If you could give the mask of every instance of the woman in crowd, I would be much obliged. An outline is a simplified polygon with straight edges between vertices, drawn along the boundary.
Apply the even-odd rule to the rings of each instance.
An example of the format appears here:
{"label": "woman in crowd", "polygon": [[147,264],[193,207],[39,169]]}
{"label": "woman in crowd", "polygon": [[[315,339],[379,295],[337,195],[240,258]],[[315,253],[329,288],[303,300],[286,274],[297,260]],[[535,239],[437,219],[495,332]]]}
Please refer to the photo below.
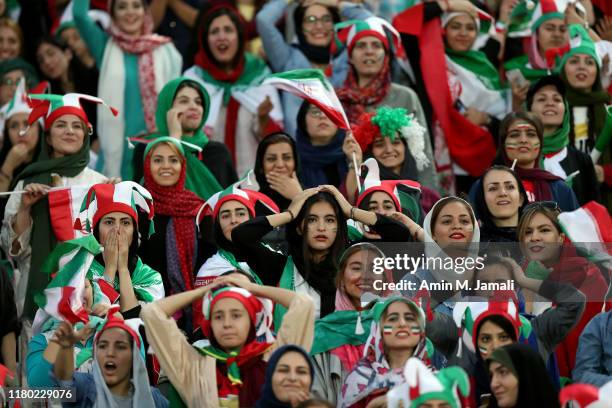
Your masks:
{"label": "woman in crowd", "polygon": [[516,242],[516,229],[522,209],[528,202],[527,194],[523,185],[514,171],[506,166],[494,165],[486,171],[483,175],[472,187],[470,194],[470,199],[477,217],[480,222],[480,242]]}
{"label": "woman in crowd", "polygon": [[18,310],[31,320],[34,316],[35,307],[32,294],[42,291],[48,282],[48,277],[41,273],[29,274],[30,270],[39,271],[47,257],[55,245],[57,239],[52,227],[46,195],[51,187],[93,184],[108,181],[104,176],[88,168],[91,125],[79,102],[79,98],[97,103],[104,103],[101,99],[82,95],[68,94],[63,96],[55,95],[30,95],[30,97],[42,100],[40,106],[29,115],[28,122],[31,127],[39,118],[44,116],[44,132],[36,160],[26,167],[13,181],[14,191],[26,190],[24,195],[11,195],[6,206],[0,242],[7,254],[13,258],[21,275],[21,281],[16,290],[17,297],[26,303],[18,303]]}
{"label": "woman in crowd", "polygon": [[[357,19],[365,17],[370,14],[361,7],[339,3],[335,0],[327,1],[323,0],[317,1],[302,2],[298,4],[293,13],[293,25],[297,39],[297,44],[287,41],[277,25],[286,12],[290,2],[286,0],[274,0],[266,3],[256,17],[257,29],[261,38],[266,56],[274,72],[280,72],[298,69],[313,68],[326,69],[331,61],[330,47],[334,36],[334,24],[340,22],[339,8],[340,6],[344,19]],[[288,93],[283,93],[283,107],[285,122],[285,130],[291,135],[296,134],[296,120],[298,112],[302,103],[301,99]],[[334,75],[343,78],[346,74],[346,65],[334,68]]]}
{"label": "woman in crowd", "polygon": [[[4,192],[8,191],[12,181],[18,175],[34,160],[41,137],[41,128],[40,123],[36,122],[28,127],[28,119],[31,109],[25,100],[26,95],[25,80],[21,79],[14,96],[11,102],[3,107],[0,112],[5,119],[2,132],[3,138],[2,148],[0,150],[0,191]],[[7,202],[8,198],[0,199],[2,207],[1,214],[4,215],[4,208]]]}
{"label": "woman in crowd", "polygon": [[[254,284],[242,279],[226,276],[215,280],[212,284],[166,298],[142,308],[141,317],[144,321],[148,340],[153,347],[162,368],[184,402],[189,406],[206,406],[211,399],[222,405],[254,406],[261,394],[267,362],[274,350],[286,344],[293,344],[310,351],[314,321],[313,302],[305,296],[279,288]],[[191,346],[180,332],[171,316],[177,311],[202,298],[204,319],[202,326],[203,331],[211,345],[198,350]],[[286,319],[278,326],[276,340],[271,333],[271,309],[270,300],[287,308]],[[235,355],[241,363],[228,360]]]}
{"label": "woman in crowd", "polygon": [[[316,317],[323,317],[333,312],[336,289],[334,281],[337,268],[337,260],[348,244],[347,219],[355,220],[376,229],[381,225],[393,223],[389,218],[367,211],[352,207],[335,187],[328,185],[305,190],[293,200],[290,206],[284,212],[266,217],[259,217],[242,224],[232,231],[233,241],[250,266],[258,273],[264,283],[273,284],[302,293],[307,293],[315,299]],[[274,228],[287,224],[286,234],[289,247],[288,256],[281,254],[259,245],[260,239]],[[275,322],[279,322],[283,313],[282,309],[275,310]],[[400,230],[404,230],[400,224]]]}
{"label": "woman in crowd", "polygon": [[304,100],[298,113],[296,139],[301,166],[300,171],[300,178],[305,188],[315,187],[320,185],[329,184],[338,186],[343,183],[347,173],[347,163],[351,163],[352,157],[347,157],[343,151],[345,131],[339,130],[329,118],[316,106]]}
{"label": "woman in crowd", "polygon": [[430,368],[437,370],[444,366],[445,360],[434,348],[425,335],[426,318],[425,313],[417,304],[407,298],[396,296],[379,302],[374,306],[372,319],[374,323],[365,347],[364,356],[347,376],[344,382],[340,397],[340,406],[344,408],[354,408],[365,407],[373,401],[384,400],[386,392],[391,388],[405,382],[403,375],[403,368],[408,359],[412,357],[420,359]]}
{"label": "woman in crowd", "polygon": [[567,184],[559,177],[539,167],[542,155],[543,135],[543,128],[542,123],[533,113],[519,111],[508,114],[500,126],[500,144],[496,160],[497,163],[513,168],[521,180],[526,191],[530,202],[537,201],[557,201],[563,211],[572,211],[579,207],[575,194]]}
{"label": "woman in crowd", "polygon": [[492,396],[488,406],[494,408],[500,407],[509,408],[515,408],[527,406],[538,406],[556,408],[560,407],[556,390],[548,375],[545,365],[532,348],[526,345],[513,344],[496,349],[487,361]]}
{"label": "woman in crowd", "polygon": [[520,287],[523,293],[527,290],[537,293],[544,298],[553,302],[557,305],[529,320],[519,314],[517,298],[511,294],[506,297],[502,294],[491,300],[481,299],[472,299],[456,304],[453,311],[453,317],[462,334],[457,351],[458,358],[449,360],[450,364],[458,364],[472,376],[476,385],[474,395],[476,401],[480,401],[481,396],[490,392],[490,385],[486,378],[486,361],[496,349],[504,345],[520,342],[528,342],[536,351],[542,362],[548,361],[556,347],[567,337],[576,321],[584,312],[585,296],[570,285],[549,279],[541,280],[528,277],[520,266],[510,258],[505,258],[506,268],[511,269],[516,286]]}
{"label": "woman in crowd", "polygon": [[155,129],[155,109],[158,93],[168,81],[179,76],[182,65],[182,59],[169,37],[162,37],[152,33],[152,20],[147,6],[144,1],[114,0],[109,2],[108,12],[111,16],[111,28],[106,32],[93,22],[88,13],[90,1],[75,2],[73,6],[74,21],[87,46],[93,55],[100,73],[98,85],[98,96],[106,100],[122,112],[116,121],[102,110],[98,110],[98,131],[103,156],[98,168],[103,168],[106,175],[127,180],[132,180],[132,150],[128,149],[127,138],[151,132]]}
{"label": "woman in crowd", "polygon": [[302,185],[298,177],[300,167],[297,151],[296,143],[287,133],[274,133],[265,137],[259,144],[256,154],[254,173],[261,192],[271,198],[281,210],[286,210],[293,199],[302,192]]}
{"label": "woman in crowd", "polygon": [[[38,67],[44,78],[49,81],[51,92],[56,94],[75,93],[83,93],[92,95],[96,95],[99,73],[98,69],[95,66],[87,67],[75,56],[67,43],[59,37],[47,35],[38,40],[36,47],[36,56]],[[86,106],[86,112],[92,123],[97,123],[97,114],[95,106]]]}
{"label": "woman in crowd", "polygon": [[[18,317],[13,287],[9,274],[10,270],[8,263],[0,266],[0,293],[2,297],[0,300],[0,328],[0,364],[5,367],[13,373],[17,373],[17,339],[21,331],[21,324]],[[14,383],[9,380],[7,384]]]}
{"label": "woman in crowd", "polygon": [[252,168],[258,143],[264,136],[280,128],[278,124],[282,122],[282,110],[277,90],[269,86],[258,86],[257,82],[270,72],[263,60],[245,51],[245,30],[243,21],[238,12],[229,4],[219,4],[207,10],[202,17],[198,32],[198,48],[194,61],[194,65],[185,72],[185,76],[203,84],[211,99],[209,114],[205,123],[205,132],[212,135],[212,139],[224,143],[229,149],[238,174],[242,175]]}
{"label": "woman in crowd", "polygon": [[564,84],[557,76],[545,76],[533,85],[528,92],[526,105],[527,109],[536,115],[542,123],[544,131],[543,144],[542,148],[544,169],[570,183],[580,206],[599,198],[599,188],[593,163],[590,157],[584,152],[577,149],[574,144],[570,144],[570,109],[564,96],[566,92]]}
{"label": "woman in crowd", "polygon": [[145,363],[145,348],[141,337],[122,317],[112,314],[95,337],[93,373],[74,373],[74,344],[80,340],[89,329],[85,326],[80,331],[74,331],[72,325],[66,322],[62,322],[51,341],[58,343],[59,351],[53,369],[53,374],[56,385],[63,388],[74,387],[75,404],[85,407],[124,405],[129,407],[146,406],[159,408],[168,406],[168,402],[156,388],[150,386]]}
{"label": "woman in crowd", "polygon": [[[365,113],[359,118],[359,123],[354,129],[354,137],[362,151],[365,159],[371,157],[375,158],[378,163],[381,180],[410,180],[417,181],[423,186],[429,186],[425,195],[428,203],[424,207],[429,208],[438,197],[435,191],[438,185],[429,137],[425,127],[425,123],[414,115],[409,115],[405,108],[378,107],[375,112]],[[354,170],[350,165],[346,180],[347,197],[351,199],[357,195],[357,188]],[[357,165],[361,165],[360,161]]]}
{"label": "woman in crowd", "polygon": [[164,297],[164,288],[161,275],[142,261],[138,254],[138,250],[143,238],[149,236],[153,230],[153,208],[152,197],[148,191],[134,182],[128,181],[115,184],[97,184],[91,187],[82,206],[87,209],[85,219],[79,219],[78,223],[85,226],[85,230],[93,235],[104,248],[103,253],[96,256],[90,268],[90,272],[113,304],[118,298],[123,313],[136,307],[141,303],[151,302]]}
{"label": "woman in crowd", "polygon": [[8,17],[0,17],[0,62],[1,62],[21,56],[23,52],[23,44],[24,40],[21,28],[15,21]]}
{"label": "woman in crowd", "polygon": [[265,382],[262,390],[262,394],[255,406],[257,408],[292,408],[297,406],[301,402],[308,400],[310,397],[310,391],[315,376],[313,365],[309,355],[300,347],[292,345],[286,345],[279,348],[271,355],[266,368],[265,377]]}
{"label": "woman in crowd", "polygon": [[605,269],[599,267],[577,253],[575,248],[562,231],[557,218],[560,213],[559,208],[555,203],[535,203],[525,208],[517,230],[517,237],[527,261],[529,261],[527,273],[536,278],[568,283],[580,291],[586,296],[587,302],[583,313],[574,328],[556,351],[561,375],[569,377],[574,366],[579,337],[587,323],[602,309],[608,286],[606,278],[602,273]]}
{"label": "woman in crowd", "polygon": [[[204,252],[207,248],[196,225],[196,215],[204,202],[195,194],[185,188],[187,166],[184,150],[180,141],[171,137],[160,137],[148,144],[144,152],[144,186],[151,193],[155,207],[155,216],[154,220],[155,234],[141,245],[138,251],[144,263],[155,270],[162,271],[165,293],[172,294],[183,292],[194,288],[194,267],[202,263],[210,255]],[[193,317],[191,311],[187,311],[178,324],[189,333]]]}
{"label": "woman in crowd", "polygon": [[203,218],[202,224],[213,224],[212,235],[217,252],[205,261],[197,273],[196,286],[203,286],[215,278],[236,269],[243,271],[253,277],[254,281],[261,283],[260,277],[252,270],[239,253],[232,240],[232,232],[235,227],[257,216],[268,215],[280,212],[278,208],[270,198],[253,190],[236,186],[225,190],[210,198],[199,212]]}
{"label": "woman in crowd", "polygon": [[0,62],[0,106],[3,106],[10,101],[13,97],[20,79],[25,77],[26,83],[26,89],[31,90],[38,82],[38,77],[35,69],[29,62],[19,57],[18,57]]}
{"label": "woman in crowd", "polygon": [[[179,77],[168,82],[161,90],[158,98],[156,115],[157,135],[145,139],[152,140],[160,136],[169,136],[183,142],[181,147],[185,150],[186,168],[186,174],[185,187],[196,194],[205,201],[215,193],[235,182],[237,178],[230,154],[226,146],[219,142],[209,140],[203,130],[204,125],[208,117],[210,102],[209,95],[201,84],[185,77]],[[142,178],[143,164],[145,145],[140,144],[135,148],[134,159],[134,175],[137,180]]]}

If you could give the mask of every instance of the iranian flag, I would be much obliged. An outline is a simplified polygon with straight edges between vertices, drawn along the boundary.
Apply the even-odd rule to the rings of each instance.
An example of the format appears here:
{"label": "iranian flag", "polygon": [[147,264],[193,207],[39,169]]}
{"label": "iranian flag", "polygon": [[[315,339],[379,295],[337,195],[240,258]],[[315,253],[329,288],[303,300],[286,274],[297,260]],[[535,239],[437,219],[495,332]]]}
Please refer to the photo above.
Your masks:
{"label": "iranian flag", "polygon": [[333,88],[321,70],[315,69],[301,69],[268,75],[262,82],[262,85],[271,85],[281,90],[286,91],[306,100],[323,111],[336,126],[343,129],[350,129],[350,125],[343,108]]}
{"label": "iranian flag", "polygon": [[49,315],[59,320],[64,320],[74,324],[78,322],[87,323],[89,318],[82,301],[84,292],[86,277],[95,255],[101,252],[101,248],[92,234],[59,244],[53,252],[43,267],[43,272],[50,273],[58,271],[42,294],[35,296],[36,303]]}
{"label": "iranian flag", "polygon": [[91,185],[78,185],[78,186],[55,188],[48,192],[49,209],[52,227],[55,235],[58,241],[68,241],[76,238],[83,237],[84,233],[74,228],[75,222],[79,215],[81,205]]}
{"label": "iranian flag", "polygon": [[608,268],[612,268],[612,220],[606,208],[595,201],[591,201],[575,211],[561,213],[558,217],[558,219],[562,229],[575,246],[577,250],[594,263],[602,265]]}

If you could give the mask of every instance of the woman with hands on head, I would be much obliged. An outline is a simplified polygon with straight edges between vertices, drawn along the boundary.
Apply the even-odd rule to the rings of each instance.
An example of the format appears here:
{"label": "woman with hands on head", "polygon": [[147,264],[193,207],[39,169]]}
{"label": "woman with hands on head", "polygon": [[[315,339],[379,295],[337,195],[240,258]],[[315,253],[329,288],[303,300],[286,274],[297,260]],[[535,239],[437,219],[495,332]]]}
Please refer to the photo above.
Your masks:
{"label": "woman with hands on head", "polygon": [[95,335],[93,373],[74,372],[74,345],[92,329],[85,326],[76,332],[69,322],[61,322],[51,340],[60,347],[52,371],[52,375],[56,385],[64,388],[74,387],[77,407],[102,407],[121,406],[138,407],[144,406],[160,408],[168,406],[168,402],[156,388],[150,386],[144,359],[145,349],[142,339],[136,330],[129,325],[115,309],[111,309],[103,328]]}
{"label": "woman with hands on head", "polygon": [[[258,217],[240,225],[233,230],[232,237],[237,249],[245,258],[247,262],[258,275],[272,283],[288,289],[307,294],[314,299],[317,319],[333,312],[336,291],[335,280],[338,259],[348,244],[348,233],[346,219],[352,219],[375,228],[381,218],[372,212],[353,207],[335,187],[330,185],[324,185],[305,190],[293,199],[286,211],[264,217]],[[289,245],[288,255],[280,254],[260,245],[260,239],[272,229],[287,224],[286,234]],[[279,321],[283,313],[282,309],[275,310],[275,322]]]}
{"label": "woman with hands on head", "polygon": [[[242,277],[227,275],[218,278],[208,285],[162,299],[142,308],[141,317],[145,323],[147,337],[154,349],[161,366],[186,405],[190,407],[209,407],[227,404],[239,406],[253,406],[260,396],[267,364],[273,351],[286,344],[293,344],[311,350],[314,326],[314,304],[308,297],[280,288],[255,284]],[[171,318],[175,312],[203,298],[203,318],[202,329],[210,342],[210,346],[197,350],[189,344]],[[276,338],[271,334],[272,306],[271,301],[288,309],[286,316],[276,328]]]}
{"label": "woman with hands on head", "polygon": [[[43,290],[48,282],[48,276],[38,272],[59,238],[52,229],[47,194],[52,187],[66,187],[108,182],[115,182],[88,168],[91,125],[81,105],[81,100],[97,103],[105,103],[100,99],[86,95],[76,94],[58,95],[45,94],[41,95],[29,95],[32,99],[48,106],[48,111],[40,107],[32,111],[27,119],[30,127],[40,118],[44,118],[44,132],[36,160],[27,166],[13,181],[11,187],[16,191],[26,191],[22,194],[13,194],[8,200],[5,211],[2,231],[0,235],[0,244],[17,265],[21,277],[16,290],[16,297],[24,300],[18,304],[18,313],[23,313],[29,319],[34,318],[35,306],[32,295]],[[30,274],[30,270],[37,272]]]}

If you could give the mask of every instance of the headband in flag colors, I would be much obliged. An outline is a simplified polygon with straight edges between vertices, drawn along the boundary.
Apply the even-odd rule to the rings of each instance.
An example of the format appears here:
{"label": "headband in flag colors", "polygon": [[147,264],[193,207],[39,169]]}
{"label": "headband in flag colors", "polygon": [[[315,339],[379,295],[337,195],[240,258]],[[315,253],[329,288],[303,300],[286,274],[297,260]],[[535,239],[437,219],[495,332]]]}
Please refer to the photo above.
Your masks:
{"label": "headband in flag colors", "polygon": [[247,290],[242,288],[234,287],[224,287],[214,291],[209,291],[204,297],[202,305],[203,318],[202,323],[202,330],[206,337],[210,339],[212,335],[211,322],[211,314],[216,303],[221,299],[230,298],[238,300],[245,308],[249,316],[256,338],[264,338],[264,342],[270,343],[274,341],[274,337],[271,330],[273,319],[273,303],[270,299],[257,297]]}
{"label": "headband in flag colors", "polygon": [[442,369],[434,374],[419,358],[411,357],[405,364],[403,372],[406,383],[395,387],[390,390],[387,395],[388,405],[389,408],[410,407],[419,407],[428,402],[435,400],[441,400],[449,404],[451,408],[461,408],[464,400],[469,396],[470,390],[470,380],[468,375],[461,367],[455,366]]}
{"label": "headband in flag colors", "polygon": [[[477,18],[474,18],[474,21],[477,27],[478,34],[485,35],[491,33],[491,30],[494,26],[494,20],[492,16],[485,12],[477,8]],[[455,17],[462,15],[468,15],[469,17],[473,17],[469,13],[463,12],[452,12],[448,13],[444,13],[441,17],[441,23],[442,27],[446,27],[447,24]]]}
{"label": "headband in flag colors", "polygon": [[107,314],[107,321],[102,327],[96,334],[94,340],[94,344],[97,344],[101,335],[105,330],[113,328],[119,328],[127,332],[131,336],[135,343],[137,349],[140,349],[143,344],[140,336],[137,331],[132,327],[126,323],[126,322],[120,314],[117,316],[120,310],[120,305],[112,305]]}
{"label": "headband in flag colors", "polygon": [[92,126],[87,117],[86,113],[81,105],[82,100],[106,106],[112,112],[113,116],[117,116],[118,112],[116,109],[108,105],[100,98],[84,94],[76,93],[70,93],[65,95],[47,94],[30,94],[29,98],[37,102],[32,101],[32,111],[28,119],[30,125],[40,118],[44,118],[44,124],[45,130],[48,130],[56,119],[63,115],[72,114],[78,117],[86,123],[90,127]]}
{"label": "headband in flag colors", "polygon": [[408,150],[414,159],[418,170],[421,171],[431,163],[425,153],[425,143],[424,139],[426,128],[422,126],[412,114],[408,114],[407,110],[403,108],[393,108],[384,106],[376,109],[376,112],[368,112],[364,113],[359,117],[357,126],[353,128],[353,134],[356,140],[359,144],[363,152],[368,152],[375,139],[382,137],[388,137],[391,141],[395,141],[396,137],[401,137],[407,144]]}
{"label": "headband in flag colors", "polygon": [[508,28],[509,37],[526,37],[536,33],[537,29],[545,22],[552,19],[558,19],[565,20],[564,12],[569,4],[575,4],[578,9],[584,11],[581,4],[573,0],[520,0],[513,8],[510,15],[510,24]]}
{"label": "headband in flag colors", "polygon": [[519,337],[528,338],[531,331],[531,326],[528,321],[520,316],[518,310],[516,295],[511,294],[505,299],[501,299],[506,294],[501,294],[500,299],[476,301],[458,302],[453,311],[453,318],[456,324],[462,331],[462,338],[464,343],[470,351],[476,352],[477,342],[477,332],[478,328],[484,319],[491,316],[501,316],[510,322],[515,331],[515,337],[518,341]]}
{"label": "headband in flag colors", "polygon": [[383,19],[375,16],[371,16],[363,20],[351,20],[339,23],[335,25],[336,36],[336,40],[333,44],[338,50],[343,45],[347,46],[349,55],[357,41],[363,37],[372,36],[381,40],[386,50],[390,50],[390,39],[393,45],[392,51],[400,50],[400,34],[390,23]]}
{"label": "headband in flag colors", "polygon": [[368,171],[355,205],[360,208],[361,203],[371,194],[375,192],[383,192],[389,195],[395,204],[396,211],[405,212],[416,222],[419,222],[422,213],[420,201],[421,189],[420,183],[410,180],[380,180],[380,171],[378,163],[373,157],[363,162],[362,167],[366,167]]}
{"label": "headband in flag colors", "polygon": [[573,402],[577,408],[612,408],[612,381],[609,381],[599,389],[593,385],[587,384],[572,384],[562,388],[559,394],[559,399],[561,406],[565,407],[568,402]]}
{"label": "headband in flag colors", "polygon": [[13,98],[0,109],[0,134],[3,134],[6,121],[15,114],[24,113],[30,114],[31,110],[32,110],[28,102],[26,87],[24,77],[19,79]]}
{"label": "headband in flag colors", "polygon": [[117,184],[96,184],[91,187],[82,203],[80,214],[75,222],[75,229],[92,232],[99,221],[105,215],[112,212],[121,212],[130,215],[137,225],[139,212],[148,214],[149,226],[149,236],[154,232],[152,220],[154,215],[153,199],[149,191],[137,183],[130,181],[125,181]]}
{"label": "headband in flag colors", "polygon": [[198,213],[197,218],[197,226],[205,216],[211,216],[216,220],[223,203],[234,200],[239,202],[246,206],[252,218],[261,215],[270,215],[280,212],[279,208],[273,200],[263,193],[259,192],[260,187],[255,177],[253,170],[251,170],[244,179],[240,180],[227,188],[211,196],[201,208]]}

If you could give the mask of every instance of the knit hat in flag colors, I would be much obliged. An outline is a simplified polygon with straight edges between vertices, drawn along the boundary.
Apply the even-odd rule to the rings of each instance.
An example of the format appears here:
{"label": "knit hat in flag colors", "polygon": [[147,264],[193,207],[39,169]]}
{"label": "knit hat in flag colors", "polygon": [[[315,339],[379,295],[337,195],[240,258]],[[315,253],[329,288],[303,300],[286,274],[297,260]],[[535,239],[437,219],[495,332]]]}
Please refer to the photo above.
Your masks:
{"label": "knit hat in flag colors", "polygon": [[[559,19],[564,20],[564,13],[567,6],[573,1],[569,0],[520,0],[512,10],[510,17],[510,23],[508,31],[510,37],[525,37],[535,33],[540,26],[545,22],[552,19]],[[582,6],[576,1],[577,7],[580,11]]]}
{"label": "knit hat in flag colors", "polygon": [[[4,133],[4,127],[7,120],[16,114],[23,113],[30,114],[32,110],[31,101],[29,100],[26,88],[26,82],[25,78],[21,78],[18,83],[13,98],[0,109],[0,134]],[[45,81],[39,83],[36,87],[31,90],[34,93],[42,93],[48,88],[49,83]]]}
{"label": "knit hat in flag colors", "polygon": [[263,193],[259,192],[260,187],[252,169],[244,179],[238,181],[224,190],[213,195],[202,207],[199,211],[197,217],[198,225],[202,218],[207,216],[211,216],[216,219],[223,203],[234,200],[239,202],[246,206],[251,217],[255,217],[259,215],[268,215],[280,212],[279,208],[273,200]]}
{"label": "knit hat in flag colors", "polygon": [[410,180],[380,180],[380,171],[378,163],[373,157],[363,162],[362,167],[366,167],[368,171],[355,205],[360,208],[361,203],[371,194],[375,192],[383,192],[389,195],[395,205],[396,211],[408,212],[412,219],[418,222],[422,214],[420,202],[421,187],[420,183]]}
{"label": "knit hat in flag colors", "polygon": [[119,328],[127,332],[134,341],[135,345],[139,350],[143,345],[142,340],[136,329],[127,323],[119,313],[120,311],[120,305],[112,305],[107,314],[107,321],[103,326],[96,334],[94,340],[94,345],[98,341],[101,335],[105,330],[113,328]]}
{"label": "knit hat in flag colors", "polygon": [[65,95],[47,94],[29,94],[30,99],[38,100],[40,102],[32,102],[33,108],[28,120],[30,125],[39,118],[44,118],[44,124],[45,130],[48,130],[56,119],[61,116],[67,114],[72,114],[78,117],[88,124],[89,128],[92,126],[88,119],[86,114],[81,105],[81,100],[103,105],[110,109],[113,115],[117,116],[118,112],[116,109],[108,105],[100,98],[84,94],[76,93],[70,93]]}
{"label": "knit hat in flag colors", "polygon": [[405,140],[410,153],[415,160],[417,168],[420,172],[429,165],[429,160],[425,152],[425,148],[424,135],[427,129],[417,121],[413,114],[408,114],[407,110],[403,108],[394,108],[383,106],[378,108],[373,112],[368,112],[364,113],[360,116],[358,122],[360,124],[353,128],[353,134],[356,140],[359,144],[363,152],[368,152],[375,139],[382,137],[387,137],[393,142],[398,136]]}
{"label": "knit hat in flag colors", "polygon": [[563,55],[556,67],[558,71],[563,68],[569,58],[577,54],[585,54],[593,58],[598,66],[601,67],[601,60],[597,52],[595,44],[586,29],[580,25],[573,24],[569,26],[569,38],[570,36],[569,49]]}
{"label": "knit hat in flag colors", "polygon": [[359,39],[368,36],[372,36],[378,38],[383,44],[386,50],[390,50],[390,44],[389,40],[391,39],[393,47],[391,51],[399,50],[400,45],[400,36],[396,29],[391,24],[385,20],[374,15],[363,20],[351,20],[339,23],[335,25],[337,36],[336,41],[339,43],[333,44],[339,49],[338,45],[346,45],[350,54],[354,46]]}
{"label": "knit hat in flag colors", "polygon": [[75,229],[81,230],[85,229],[88,232],[92,232],[100,219],[105,215],[112,212],[121,212],[130,215],[136,224],[138,224],[138,212],[146,213],[149,221],[149,236],[154,232],[152,220],[154,215],[154,210],[152,197],[148,190],[136,183],[131,181],[125,181],[117,184],[96,184],[91,187],[82,203],[81,210],[78,218],[75,223]]}
{"label": "knit hat in flag colors", "polygon": [[562,388],[559,394],[559,399],[561,406],[565,406],[569,402],[573,402],[577,408],[612,408],[612,380],[599,388],[589,384],[572,384]]}
{"label": "knit hat in flag colors", "polygon": [[394,387],[387,394],[388,408],[416,408],[421,406],[429,401],[437,400],[441,400],[447,403],[453,408],[461,408],[463,400],[469,395],[470,389],[470,382],[468,374],[460,367],[456,366],[444,368],[434,374],[420,359],[412,357],[408,359],[404,367],[404,377],[407,383]]}
{"label": "knit hat in flag colors", "polygon": [[517,340],[521,337],[526,339],[531,331],[531,327],[530,323],[519,315],[516,296],[508,296],[505,300],[489,300],[458,302],[455,306],[453,312],[453,318],[456,324],[462,331],[462,338],[464,343],[470,351],[476,352],[477,344],[477,330],[484,319],[494,315],[503,317],[511,323],[515,331],[515,337]]}

